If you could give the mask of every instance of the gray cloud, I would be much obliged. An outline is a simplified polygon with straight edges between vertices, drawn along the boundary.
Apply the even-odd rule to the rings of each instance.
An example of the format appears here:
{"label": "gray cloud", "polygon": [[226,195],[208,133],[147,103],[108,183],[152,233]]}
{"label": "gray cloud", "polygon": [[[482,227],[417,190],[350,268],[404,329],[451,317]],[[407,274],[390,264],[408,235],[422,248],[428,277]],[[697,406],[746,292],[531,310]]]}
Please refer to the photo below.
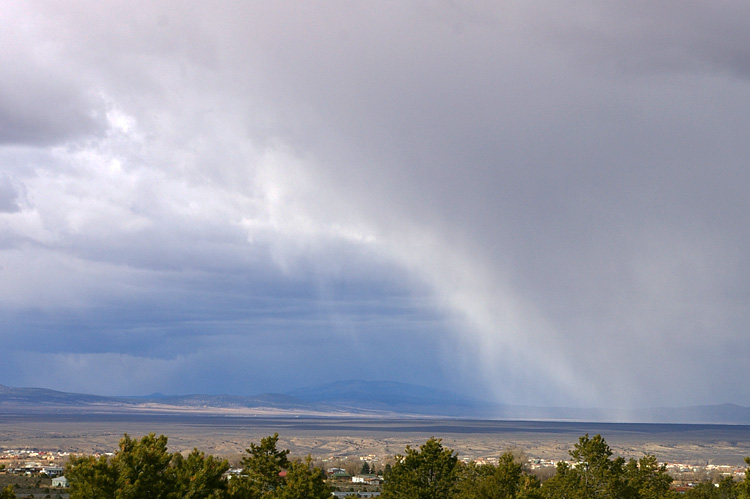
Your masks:
{"label": "gray cloud", "polygon": [[0,212],[4,212],[9,213],[18,211],[20,208],[19,201],[21,197],[17,189],[13,184],[12,180],[7,176],[0,176]]}
{"label": "gray cloud", "polygon": [[[223,300],[263,311],[298,291],[306,308],[326,304],[314,320],[296,308],[288,319],[309,349],[347,332],[347,348],[372,353],[355,357],[368,373],[402,373],[456,386],[482,380],[485,393],[507,402],[632,405],[750,401],[749,390],[729,383],[719,390],[710,379],[743,379],[743,363],[722,361],[743,352],[748,269],[742,257],[750,247],[746,225],[748,172],[747,36],[743,4],[577,2],[554,7],[534,2],[463,6],[444,4],[262,3],[214,6],[155,3],[136,11],[120,2],[16,13],[34,21],[3,35],[15,39],[14,54],[29,54],[5,82],[7,103],[0,105],[4,142],[36,147],[3,147],[16,183],[25,185],[25,203],[2,214],[4,249],[0,299],[9,318],[40,305],[51,314],[75,308],[84,322],[90,310],[126,309],[119,321],[128,330],[140,305],[137,296],[148,296],[174,314],[157,314],[150,328],[187,345],[228,337],[250,350],[259,336],[242,337],[229,322],[212,323],[210,310]],[[137,334],[130,345],[99,320],[104,351],[87,352],[83,341],[70,337],[69,353],[84,373],[88,355],[149,359],[150,368],[179,373],[202,348],[179,349],[166,339],[153,349]],[[249,330],[264,331],[267,351],[285,352],[305,378],[332,376],[304,363],[304,355],[286,348],[290,337],[254,316],[240,318]],[[162,297],[172,295],[198,308],[210,331],[176,327],[185,311]],[[348,286],[356,287],[358,300],[388,303],[402,299],[406,310],[359,308],[346,300]],[[429,334],[437,371],[408,359]],[[204,379],[231,376],[215,352]],[[371,347],[373,337],[404,342],[405,348]],[[653,380],[681,379],[687,390]],[[271,302],[252,301],[268,289]]]}
{"label": "gray cloud", "polygon": [[[4,49],[0,59],[4,76],[0,84],[0,144],[10,145],[17,144],[37,145],[54,144],[95,134],[104,129],[104,108],[101,98],[86,80],[86,73],[78,71],[77,64],[64,49],[69,34],[52,29],[43,16],[30,11],[30,7],[19,2],[7,5],[3,17],[7,28],[0,36]],[[36,38],[40,35],[45,39]]]}

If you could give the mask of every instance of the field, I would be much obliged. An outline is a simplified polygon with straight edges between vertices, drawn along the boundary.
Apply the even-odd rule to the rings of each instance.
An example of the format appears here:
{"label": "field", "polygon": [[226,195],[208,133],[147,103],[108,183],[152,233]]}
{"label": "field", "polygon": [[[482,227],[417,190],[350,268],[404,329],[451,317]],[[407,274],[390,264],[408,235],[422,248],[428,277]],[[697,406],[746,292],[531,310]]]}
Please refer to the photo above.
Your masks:
{"label": "field", "polygon": [[694,464],[718,464],[743,465],[743,457],[750,455],[750,425],[694,425],[499,421],[431,419],[260,417],[189,414],[89,414],[0,413],[0,449],[24,449],[59,450],[82,454],[113,452],[124,432],[136,437],[152,432],[169,436],[170,451],[188,451],[196,447],[205,452],[236,460],[251,442],[258,442],[262,437],[279,432],[281,447],[290,449],[294,456],[311,454],[316,458],[374,456],[381,458],[403,452],[406,445],[417,446],[432,436],[442,438],[445,446],[455,450],[464,458],[495,457],[508,449],[521,449],[527,456],[545,459],[563,459],[582,434],[601,434],[617,454],[629,458],[651,453],[661,461]]}

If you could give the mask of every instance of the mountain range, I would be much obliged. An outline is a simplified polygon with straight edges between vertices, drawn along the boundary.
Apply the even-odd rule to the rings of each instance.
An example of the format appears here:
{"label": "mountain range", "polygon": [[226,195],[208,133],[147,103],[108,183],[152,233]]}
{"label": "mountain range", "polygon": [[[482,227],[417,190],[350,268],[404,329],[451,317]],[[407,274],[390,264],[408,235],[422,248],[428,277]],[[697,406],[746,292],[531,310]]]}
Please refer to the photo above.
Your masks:
{"label": "mountain range", "polygon": [[0,413],[45,412],[87,413],[96,412],[118,413],[159,412],[184,413],[203,412],[237,414],[341,416],[345,415],[375,417],[440,417],[478,419],[580,421],[605,422],[690,423],[719,424],[750,424],[750,408],[731,404],[694,406],[687,407],[616,410],[596,408],[542,407],[497,404],[433,388],[389,381],[348,380],[300,388],[283,394],[269,393],[251,396],[193,394],[173,396],[160,394],[134,397],[115,397],[63,392],[44,388],[14,388],[0,385]]}

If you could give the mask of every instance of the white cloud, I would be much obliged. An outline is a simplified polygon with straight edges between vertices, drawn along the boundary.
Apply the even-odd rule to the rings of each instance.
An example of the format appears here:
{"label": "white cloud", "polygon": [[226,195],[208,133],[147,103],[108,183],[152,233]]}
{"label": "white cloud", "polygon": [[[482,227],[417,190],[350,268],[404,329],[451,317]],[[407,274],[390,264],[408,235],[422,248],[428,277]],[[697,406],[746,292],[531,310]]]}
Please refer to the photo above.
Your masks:
{"label": "white cloud", "polygon": [[[747,249],[747,138],[746,31],[736,23],[746,7],[730,2],[717,9],[697,3],[628,6],[580,1],[561,8],[531,1],[486,7],[433,4],[268,3],[207,5],[157,2],[135,9],[125,2],[79,3],[69,6],[14,4],[3,13],[9,70],[0,100],[0,158],[7,170],[0,181],[0,258],[6,278],[0,285],[0,299],[6,308],[103,306],[103,297],[181,291],[246,279],[228,294],[256,293],[270,276],[311,289],[355,282],[363,289],[384,281],[413,291],[412,302],[430,302],[442,321],[435,339],[463,361],[462,375],[482,379],[496,397],[507,401],[638,405],[667,400],[692,402],[709,395],[707,387],[688,394],[650,381],[677,372],[696,381],[721,366],[717,360],[687,367],[670,352],[700,352],[706,334],[715,339],[717,353],[742,338],[747,274],[740,257]],[[449,324],[455,336],[443,336]]]}

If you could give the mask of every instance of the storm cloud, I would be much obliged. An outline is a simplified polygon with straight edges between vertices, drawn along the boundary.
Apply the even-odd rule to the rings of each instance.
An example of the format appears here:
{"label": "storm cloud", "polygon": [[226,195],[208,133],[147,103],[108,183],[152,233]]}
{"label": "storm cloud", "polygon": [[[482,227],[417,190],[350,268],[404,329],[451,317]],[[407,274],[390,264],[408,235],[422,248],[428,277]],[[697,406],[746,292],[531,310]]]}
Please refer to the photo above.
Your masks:
{"label": "storm cloud", "polygon": [[[345,378],[393,379],[449,388],[503,402],[627,407],[729,402],[750,405],[747,371],[749,210],[750,37],[744,25],[750,10],[743,2],[565,2],[550,6],[543,2],[351,2],[151,3],[134,8],[127,2],[78,2],[64,4],[12,2],[2,11],[3,74],[0,95],[0,311],[3,317],[1,383],[103,393],[259,393]],[[100,371],[111,370],[116,381],[105,382]]]}

